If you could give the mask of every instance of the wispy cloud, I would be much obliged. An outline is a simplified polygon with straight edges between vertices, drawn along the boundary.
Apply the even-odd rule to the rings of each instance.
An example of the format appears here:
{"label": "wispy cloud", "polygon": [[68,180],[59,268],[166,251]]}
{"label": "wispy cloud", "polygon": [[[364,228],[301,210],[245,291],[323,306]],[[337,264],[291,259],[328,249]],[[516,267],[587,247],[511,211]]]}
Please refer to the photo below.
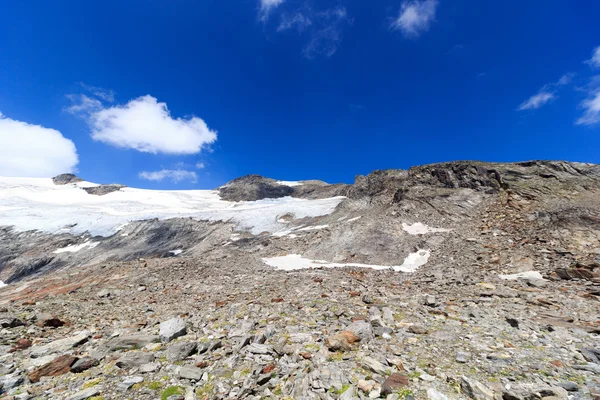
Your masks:
{"label": "wispy cloud", "polygon": [[600,68],[600,46],[599,46],[595,48],[591,59],[587,60],[586,63],[587,63],[594,68]]}
{"label": "wispy cloud", "polygon": [[139,178],[146,180],[158,182],[162,181],[167,180],[177,183],[184,181],[191,181],[192,183],[196,183],[198,177],[195,171],[191,171],[179,169],[175,170],[163,169],[158,171],[143,171],[138,174]]}
{"label": "wispy cloud", "polygon": [[592,77],[587,86],[583,89],[587,94],[587,98],[580,103],[579,107],[583,110],[583,114],[576,122],[577,125],[595,125],[600,123],[600,75]]}
{"label": "wispy cloud", "polygon": [[554,93],[543,90],[532,96],[527,100],[520,105],[518,109],[520,111],[536,109],[540,108],[558,97]]}
{"label": "wispy cloud", "polygon": [[307,38],[307,42],[303,49],[304,56],[310,59],[320,56],[330,57],[334,55],[342,42],[344,27],[353,23],[353,19],[348,15],[346,8],[341,6],[325,9],[315,10],[306,3],[300,6],[286,6],[282,6],[283,0],[261,0],[261,20],[266,23],[266,16],[272,13],[274,18],[276,6],[279,20],[276,31],[280,33],[292,31]]}
{"label": "wispy cloud", "polygon": [[435,19],[436,10],[438,5],[438,0],[426,0],[418,1],[405,1],[401,6],[400,12],[397,18],[392,22],[391,27],[392,29],[401,31],[406,38],[416,38],[430,29],[430,25]]}
{"label": "wispy cloud", "polygon": [[90,93],[94,96],[104,101],[111,103],[115,101],[115,94],[113,90],[103,88],[90,85],[80,82],[79,85],[86,91]]}
{"label": "wispy cloud", "polygon": [[575,74],[569,73],[562,76],[558,81],[544,85],[540,91],[533,95],[519,106],[517,110],[521,111],[538,109],[547,104],[558,98],[557,92],[557,88],[563,86],[570,84],[574,78]]}
{"label": "wispy cloud", "polygon": [[325,10],[316,14],[316,18],[318,22],[316,27],[311,33],[311,37],[309,42],[304,49],[304,54],[308,59],[313,58],[318,55],[323,55],[327,57],[333,56],[338,49],[343,39],[343,29],[346,24],[352,24],[352,20],[348,16],[346,9],[342,7]]}
{"label": "wispy cloud", "polygon": [[277,29],[278,33],[289,29],[295,28],[298,32],[302,32],[306,30],[312,23],[311,16],[307,15],[300,11],[296,11],[296,12],[290,15],[286,14],[282,14],[280,23]]}
{"label": "wispy cloud", "polygon": [[259,17],[262,21],[266,21],[269,17],[269,15],[273,9],[274,9],[281,5],[284,1],[285,0],[260,0],[260,10]]}

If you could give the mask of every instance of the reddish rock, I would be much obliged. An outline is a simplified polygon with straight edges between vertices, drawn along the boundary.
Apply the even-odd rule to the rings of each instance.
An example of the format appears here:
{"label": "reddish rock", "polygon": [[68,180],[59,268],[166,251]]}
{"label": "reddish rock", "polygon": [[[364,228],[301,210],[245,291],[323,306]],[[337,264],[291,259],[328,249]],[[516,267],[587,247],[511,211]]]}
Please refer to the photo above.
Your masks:
{"label": "reddish rock", "polygon": [[270,301],[273,303],[281,303],[285,300],[282,298],[274,298]]}
{"label": "reddish rock", "polygon": [[325,344],[329,350],[334,351],[342,350],[343,351],[348,351],[353,349],[353,344],[359,341],[361,339],[352,332],[348,331],[344,331],[329,337],[325,339]]}
{"label": "reddish rock", "polygon": [[78,360],[76,357],[69,355],[63,355],[44,365],[36,369],[29,374],[29,379],[35,383],[39,381],[41,377],[46,376],[58,376],[70,372],[71,366]]}
{"label": "reddish rock", "polygon": [[311,353],[307,352],[301,352],[300,355],[302,357],[305,359],[311,359],[313,357]]}
{"label": "reddish rock", "polygon": [[409,382],[409,378],[405,375],[397,373],[393,373],[385,380],[382,386],[382,395],[386,396],[395,392],[404,387],[408,386]]}
{"label": "reddish rock", "polygon": [[12,352],[26,349],[32,346],[32,342],[30,340],[22,338],[23,339],[18,339],[13,348],[11,351]]}
{"label": "reddish rock", "polygon": [[221,307],[225,305],[226,303],[226,301],[216,301],[215,306],[217,307]]}
{"label": "reddish rock", "polygon": [[358,297],[362,294],[360,292],[354,291],[350,291],[349,293],[351,297]]}
{"label": "reddish rock", "polygon": [[329,298],[329,295],[325,294],[321,294],[321,297],[324,298]]}
{"label": "reddish rock", "polygon": [[210,365],[208,361],[202,360],[197,362],[196,361],[195,366],[198,368],[205,368],[209,366]]}
{"label": "reddish rock", "polygon": [[550,364],[556,367],[560,368],[564,368],[566,366],[559,360],[554,360],[550,362]]}
{"label": "reddish rock", "polygon": [[263,374],[267,374],[272,372],[275,368],[275,366],[274,364],[270,364],[266,366],[265,366],[262,371]]}
{"label": "reddish rock", "polygon": [[323,279],[321,278],[315,278],[314,277],[313,282],[318,283],[322,283],[323,281]]}
{"label": "reddish rock", "polygon": [[60,327],[65,325],[65,322],[61,320],[57,316],[50,314],[45,313],[37,316],[37,325],[41,327],[51,327],[55,328]]}

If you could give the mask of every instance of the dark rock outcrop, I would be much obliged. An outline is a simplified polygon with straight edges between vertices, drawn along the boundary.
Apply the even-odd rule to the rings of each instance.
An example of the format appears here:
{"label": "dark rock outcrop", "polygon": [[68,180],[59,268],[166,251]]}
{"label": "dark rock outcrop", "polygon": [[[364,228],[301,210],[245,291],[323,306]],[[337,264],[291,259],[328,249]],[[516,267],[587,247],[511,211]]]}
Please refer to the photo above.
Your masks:
{"label": "dark rock outcrop", "polygon": [[114,192],[118,191],[126,186],[122,185],[114,184],[109,184],[107,185],[101,185],[93,187],[81,188],[84,190],[89,194],[94,195],[101,196]]}
{"label": "dark rock outcrop", "polygon": [[63,185],[80,182],[84,180],[80,178],[75,175],[70,173],[65,173],[67,174],[61,174],[51,179],[53,179],[54,184],[59,185]]}

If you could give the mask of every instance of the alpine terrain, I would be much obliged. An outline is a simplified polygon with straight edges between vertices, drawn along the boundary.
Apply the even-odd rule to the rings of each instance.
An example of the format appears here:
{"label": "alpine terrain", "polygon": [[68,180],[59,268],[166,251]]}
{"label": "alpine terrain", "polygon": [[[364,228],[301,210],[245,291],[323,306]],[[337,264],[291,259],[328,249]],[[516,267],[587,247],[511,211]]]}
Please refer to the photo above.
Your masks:
{"label": "alpine terrain", "polygon": [[69,173],[52,178],[0,178],[0,399],[186,399],[390,399],[558,400],[600,399],[600,165],[547,161],[514,163],[455,162],[420,166],[405,170],[376,171],[348,185],[310,181],[288,182],[250,174],[211,191],[159,191],[91,183]]}

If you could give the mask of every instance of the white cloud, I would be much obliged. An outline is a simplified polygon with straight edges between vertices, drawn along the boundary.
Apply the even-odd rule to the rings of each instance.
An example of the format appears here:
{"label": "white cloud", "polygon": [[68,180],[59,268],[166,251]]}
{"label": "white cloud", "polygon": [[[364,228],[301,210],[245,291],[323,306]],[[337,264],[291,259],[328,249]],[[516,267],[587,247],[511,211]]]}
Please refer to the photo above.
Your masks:
{"label": "white cloud", "polygon": [[206,166],[204,162],[197,162],[195,165],[196,168],[199,169],[204,169]]}
{"label": "white cloud", "polygon": [[185,119],[179,118],[175,119],[171,117],[166,103],[158,102],[156,98],[146,95],[130,101],[124,105],[119,105],[94,111],[87,116],[88,122],[92,130],[92,139],[118,147],[134,149],[142,152],[174,154],[194,154],[198,153],[217,139],[217,133],[209,128],[201,118],[193,117]]}
{"label": "white cloud", "polygon": [[0,113],[0,176],[34,177],[52,177],[62,173],[73,172],[78,162],[78,157],[75,145],[72,141],[66,138],[57,130],[7,118]]}
{"label": "white cloud", "polygon": [[196,172],[179,169],[175,170],[170,170],[164,169],[162,170],[149,172],[145,171],[139,173],[139,177],[146,180],[153,181],[157,181],[170,180],[175,183],[178,183],[182,181],[188,180],[196,184],[198,178]]}
{"label": "white cloud", "polygon": [[595,92],[590,92],[589,98],[583,101],[580,106],[584,109],[584,113],[576,122],[576,124],[581,125],[594,125],[600,123],[600,89],[597,88]]}
{"label": "white cloud", "polygon": [[555,94],[543,90],[538,93],[532,96],[527,100],[520,105],[518,109],[520,111],[535,109],[537,109],[548,103],[556,98]]}
{"label": "white cloud", "polygon": [[260,0],[260,19],[264,21],[268,19],[270,12],[275,8],[281,5],[284,1],[285,0]]}
{"label": "white cloud", "polygon": [[594,51],[594,52],[591,59],[586,61],[586,63],[590,64],[591,66],[596,68],[600,68],[600,46],[598,46]]}
{"label": "white cloud", "polygon": [[543,86],[538,93],[532,96],[520,105],[517,110],[520,111],[538,109],[554,100],[558,98],[556,92],[559,87],[568,85],[572,82],[575,75],[574,73],[567,73],[561,77],[558,81],[547,84]]}
{"label": "white cloud", "polygon": [[393,22],[391,26],[393,30],[400,30],[406,38],[416,38],[425,32],[429,30],[431,24],[434,20],[438,2],[437,0],[425,0],[421,1],[413,1],[402,3],[399,16]]}

